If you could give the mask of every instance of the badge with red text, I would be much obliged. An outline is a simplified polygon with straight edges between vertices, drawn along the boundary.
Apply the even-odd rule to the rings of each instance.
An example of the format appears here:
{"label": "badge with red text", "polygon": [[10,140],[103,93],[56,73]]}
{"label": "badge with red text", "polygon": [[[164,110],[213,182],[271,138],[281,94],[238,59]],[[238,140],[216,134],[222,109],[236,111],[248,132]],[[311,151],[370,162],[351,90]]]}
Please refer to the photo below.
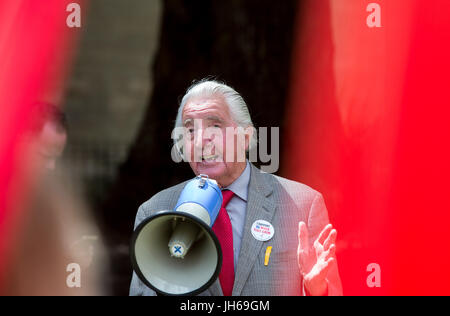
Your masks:
{"label": "badge with red text", "polygon": [[272,224],[264,220],[258,220],[253,223],[251,230],[251,232],[254,238],[260,241],[267,241],[273,238],[274,234],[274,228]]}

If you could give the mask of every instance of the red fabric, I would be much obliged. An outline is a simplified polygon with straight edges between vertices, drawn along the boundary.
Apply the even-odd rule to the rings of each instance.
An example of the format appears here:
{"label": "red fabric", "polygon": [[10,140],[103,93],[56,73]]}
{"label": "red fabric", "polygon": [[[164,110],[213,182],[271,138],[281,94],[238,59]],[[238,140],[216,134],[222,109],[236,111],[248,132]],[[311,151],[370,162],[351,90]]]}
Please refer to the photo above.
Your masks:
{"label": "red fabric", "polygon": [[[299,8],[298,29],[293,60],[289,109],[286,114],[287,136],[284,141],[283,170],[280,175],[306,184],[321,192],[325,199],[331,222],[338,232],[336,254],[345,295],[450,295],[449,250],[450,196],[448,192],[450,175],[450,105],[449,81],[450,65],[450,18],[450,0],[428,0],[328,1],[303,0]],[[365,22],[371,13],[365,10],[371,1],[380,5],[381,28],[369,28]],[[381,287],[371,287],[367,281],[371,279],[375,270],[369,268],[372,263],[379,264]]]}
{"label": "red fabric", "polygon": [[79,31],[67,27],[66,20],[68,13],[65,8],[73,0],[59,0],[37,1],[17,0],[15,1],[0,1],[0,102],[1,106],[0,123],[0,294],[4,281],[4,277],[8,275],[7,271],[19,232],[21,228],[22,209],[27,205],[28,186],[33,180],[35,175],[29,166],[25,148],[22,137],[28,130],[31,119],[31,106],[37,101],[46,101],[59,104],[62,97],[64,88],[62,83],[67,70],[67,63],[71,54],[71,38]]}
{"label": "red fabric", "polygon": [[223,261],[221,271],[219,276],[220,284],[221,284],[224,296],[231,296],[234,283],[234,261],[233,238],[232,225],[228,214],[226,210],[226,206],[234,195],[233,191],[226,190],[222,191],[223,199],[222,205],[218,216],[213,226],[213,230],[217,237],[222,247]]}

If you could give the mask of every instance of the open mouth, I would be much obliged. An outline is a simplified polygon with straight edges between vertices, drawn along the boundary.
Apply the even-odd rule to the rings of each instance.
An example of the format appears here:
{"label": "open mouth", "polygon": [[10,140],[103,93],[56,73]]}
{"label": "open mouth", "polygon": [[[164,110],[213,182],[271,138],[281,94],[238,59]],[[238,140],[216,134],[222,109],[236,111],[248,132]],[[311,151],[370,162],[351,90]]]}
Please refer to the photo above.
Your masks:
{"label": "open mouth", "polygon": [[218,157],[219,159],[219,155],[205,155],[203,156],[202,157],[202,162],[214,162]]}

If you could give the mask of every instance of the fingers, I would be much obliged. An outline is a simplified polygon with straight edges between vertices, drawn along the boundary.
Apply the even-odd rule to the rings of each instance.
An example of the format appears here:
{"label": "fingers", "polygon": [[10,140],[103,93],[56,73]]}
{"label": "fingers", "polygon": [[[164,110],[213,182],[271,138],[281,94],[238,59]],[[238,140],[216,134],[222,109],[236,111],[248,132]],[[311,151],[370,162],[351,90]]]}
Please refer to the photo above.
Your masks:
{"label": "fingers", "polygon": [[328,250],[329,251],[324,252],[325,256],[324,260],[327,261],[331,258],[334,258],[335,256],[336,247],[333,243]]}
{"label": "fingers", "polygon": [[308,231],[307,227],[305,223],[301,221],[302,222],[299,222],[298,234],[299,244],[299,250],[302,250],[307,251],[309,248],[309,238]]}
{"label": "fingers", "polygon": [[[331,245],[335,244],[337,236],[337,232],[330,223],[324,227],[324,228],[319,235],[315,242],[320,243],[323,247],[323,251],[327,251]],[[309,249],[309,238],[308,229],[305,223],[302,220],[299,224],[298,233],[299,245],[299,249],[305,250]]]}
{"label": "fingers", "polygon": [[327,225],[326,225],[319,235],[319,237],[317,239],[318,242],[323,245],[328,236],[332,230],[332,226],[333,225],[329,224]]}
{"label": "fingers", "polygon": [[335,258],[329,258],[328,260],[318,263],[314,268],[311,273],[303,276],[306,280],[319,279],[323,279],[327,278],[329,270],[332,267],[336,260]]}
{"label": "fingers", "polygon": [[337,236],[337,231],[334,229],[332,229],[329,234],[327,238],[325,240],[323,244],[323,247],[326,252],[330,247],[330,246],[335,244]]}

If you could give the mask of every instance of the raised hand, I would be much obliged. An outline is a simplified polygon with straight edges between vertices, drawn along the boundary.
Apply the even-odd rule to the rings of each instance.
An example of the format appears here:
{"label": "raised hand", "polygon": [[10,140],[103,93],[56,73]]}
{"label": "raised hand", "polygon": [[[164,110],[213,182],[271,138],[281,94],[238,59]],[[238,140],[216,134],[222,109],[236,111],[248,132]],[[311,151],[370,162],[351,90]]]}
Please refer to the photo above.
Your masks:
{"label": "raised hand", "polygon": [[311,247],[309,243],[309,234],[307,226],[304,222],[299,222],[298,235],[299,240],[297,253],[300,272],[302,274],[305,288],[309,294],[315,296],[326,295],[328,286],[327,276],[330,268],[335,262],[335,244],[337,232],[329,223],[322,231]]}

